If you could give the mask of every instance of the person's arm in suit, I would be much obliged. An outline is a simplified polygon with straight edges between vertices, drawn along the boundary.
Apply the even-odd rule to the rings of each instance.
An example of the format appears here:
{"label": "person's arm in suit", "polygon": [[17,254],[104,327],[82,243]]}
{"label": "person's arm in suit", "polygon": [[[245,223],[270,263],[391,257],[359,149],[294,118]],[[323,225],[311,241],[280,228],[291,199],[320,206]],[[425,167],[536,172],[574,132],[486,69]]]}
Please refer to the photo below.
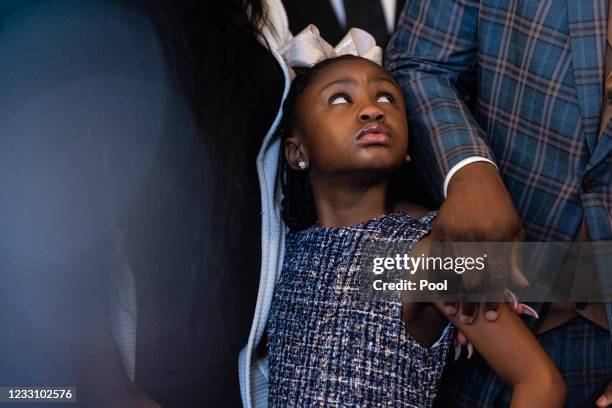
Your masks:
{"label": "person's arm in suit", "polygon": [[415,161],[424,169],[423,173],[432,187],[437,199],[441,201],[444,197],[443,186],[449,171],[462,160],[477,157],[494,162],[494,155],[484,139],[484,133],[470,111],[467,100],[470,96],[464,86],[476,66],[478,3],[443,0],[432,0],[421,2],[408,2],[398,22],[398,28],[387,50],[385,64],[404,90],[412,133],[411,139],[415,153]]}
{"label": "person's arm in suit", "polygon": [[[479,2],[444,0],[407,1],[398,24],[398,28],[387,49],[386,67],[394,76],[404,91],[410,128],[410,137],[413,160],[438,200],[444,200],[432,234],[433,240],[456,241],[511,241],[520,239],[522,232],[520,219],[509,194],[496,170],[493,152],[486,142],[484,133],[469,109],[465,87],[470,82],[477,60]],[[462,311],[467,321],[477,316],[477,304],[463,304]],[[495,311],[499,305],[489,304],[486,308]],[[496,313],[486,315],[494,321]]]}

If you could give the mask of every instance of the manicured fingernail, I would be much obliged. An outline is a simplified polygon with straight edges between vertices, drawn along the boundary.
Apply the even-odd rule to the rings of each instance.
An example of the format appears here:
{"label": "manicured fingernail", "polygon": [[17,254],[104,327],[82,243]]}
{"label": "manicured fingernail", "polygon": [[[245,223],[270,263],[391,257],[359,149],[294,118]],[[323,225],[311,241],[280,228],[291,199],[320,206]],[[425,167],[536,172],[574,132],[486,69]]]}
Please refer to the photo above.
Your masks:
{"label": "manicured fingernail", "polygon": [[506,289],[505,293],[507,298],[512,302],[514,310],[515,309],[517,308],[519,303],[518,300],[518,299],[514,293],[508,289]]}
{"label": "manicured fingernail", "polygon": [[534,317],[535,319],[539,319],[539,315],[538,314],[534,309],[529,306],[525,304],[521,304],[524,310],[523,309],[523,314],[525,314]]}
{"label": "manicured fingernail", "polygon": [[449,315],[455,315],[457,311],[455,307],[450,305],[445,305],[444,308],[445,312]]}
{"label": "manicured fingernail", "polygon": [[474,317],[466,315],[462,315],[461,314],[460,319],[463,323],[472,323]]}
{"label": "manicured fingernail", "polygon": [[467,358],[470,359],[473,354],[473,346],[471,342],[470,342],[467,344],[468,354]]}
{"label": "manicured fingernail", "polygon": [[455,346],[454,351],[454,361],[457,361],[459,358],[461,354],[462,349],[461,348],[461,344],[460,346],[459,344]]}
{"label": "manicured fingernail", "polygon": [[496,311],[490,310],[484,313],[487,320],[491,321],[495,321],[497,319],[498,315],[498,314]]}

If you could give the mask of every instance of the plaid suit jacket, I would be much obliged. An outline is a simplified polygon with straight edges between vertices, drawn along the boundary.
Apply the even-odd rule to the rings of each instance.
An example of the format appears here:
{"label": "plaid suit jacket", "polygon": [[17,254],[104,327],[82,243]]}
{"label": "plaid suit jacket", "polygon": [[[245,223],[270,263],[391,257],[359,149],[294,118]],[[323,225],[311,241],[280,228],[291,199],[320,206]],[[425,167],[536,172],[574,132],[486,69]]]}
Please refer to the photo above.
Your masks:
{"label": "plaid suit jacket", "polygon": [[[607,0],[544,0],[540,1],[466,0],[408,0],[399,22],[399,27],[387,50],[386,65],[404,89],[411,132],[412,158],[440,200],[447,171],[464,158],[476,155],[491,159],[496,163],[523,221],[528,241],[571,241],[584,217],[594,240],[612,240],[612,165],[612,123],[608,123],[603,134],[599,136],[605,61],[607,14]],[[478,96],[474,100],[470,92],[476,86]]]}
{"label": "plaid suit jacket", "polygon": [[[400,19],[398,29],[388,47],[385,63],[404,90],[411,133],[411,157],[438,200],[442,200],[444,179],[451,168],[462,160],[472,156],[482,156],[495,162],[521,216],[528,241],[572,241],[584,217],[594,240],[612,240],[612,123],[605,124],[603,134],[599,134],[604,78],[608,1],[604,0],[408,0]],[[460,393],[467,406],[480,400],[486,407],[502,384],[488,369],[474,374]],[[585,336],[581,348],[594,346]],[[612,306],[607,304],[608,320],[612,319]]]}

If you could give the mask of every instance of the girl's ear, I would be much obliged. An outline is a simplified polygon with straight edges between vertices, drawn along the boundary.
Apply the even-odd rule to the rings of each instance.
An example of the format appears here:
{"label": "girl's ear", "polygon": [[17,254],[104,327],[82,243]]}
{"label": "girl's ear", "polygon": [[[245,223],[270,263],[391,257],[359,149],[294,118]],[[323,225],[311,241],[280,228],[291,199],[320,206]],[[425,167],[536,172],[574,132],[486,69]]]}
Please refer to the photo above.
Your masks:
{"label": "girl's ear", "polygon": [[302,144],[298,138],[294,136],[292,136],[285,139],[284,146],[284,150],[286,159],[290,167],[295,170],[303,170],[306,168],[300,166],[300,162],[304,162],[307,167],[308,163],[308,157]]}

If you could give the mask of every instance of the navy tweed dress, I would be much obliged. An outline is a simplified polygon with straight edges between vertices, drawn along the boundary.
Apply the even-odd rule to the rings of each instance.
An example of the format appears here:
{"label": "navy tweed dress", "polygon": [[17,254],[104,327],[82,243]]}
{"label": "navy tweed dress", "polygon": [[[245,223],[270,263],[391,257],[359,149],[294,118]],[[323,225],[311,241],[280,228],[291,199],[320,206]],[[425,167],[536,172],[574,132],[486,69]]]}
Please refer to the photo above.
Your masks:
{"label": "navy tweed dress", "polygon": [[283,269],[275,288],[268,324],[269,407],[430,407],[435,397],[452,337],[452,326],[447,326],[439,340],[430,348],[422,347],[406,332],[400,302],[362,300],[359,293],[361,281],[364,246],[373,240],[386,240],[403,241],[409,249],[431,230],[431,221],[437,213],[432,212],[420,219],[415,219],[404,213],[385,215],[352,227],[327,228],[314,225],[306,230],[288,233]]}

